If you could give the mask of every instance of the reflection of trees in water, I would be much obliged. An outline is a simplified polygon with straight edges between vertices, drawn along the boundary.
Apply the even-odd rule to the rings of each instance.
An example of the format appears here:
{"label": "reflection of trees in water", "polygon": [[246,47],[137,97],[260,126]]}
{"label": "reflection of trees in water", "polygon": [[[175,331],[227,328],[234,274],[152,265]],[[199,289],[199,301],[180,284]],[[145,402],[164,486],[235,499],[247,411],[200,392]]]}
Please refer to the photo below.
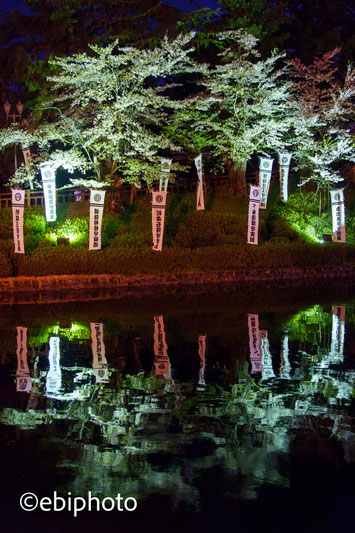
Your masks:
{"label": "reflection of trees in water", "polygon": [[[325,371],[319,363],[322,356],[321,350],[316,357],[304,353],[300,354],[300,369],[296,379],[285,380],[277,378],[259,383],[248,375],[246,363],[239,365],[237,384],[228,389],[207,385],[196,390],[196,383],[175,383],[170,379],[147,377],[143,373],[126,376],[111,374],[111,385],[97,385],[92,383],[91,370],[82,368],[61,369],[65,387],[59,393],[47,394],[45,409],[23,411],[5,408],[0,417],[0,421],[25,429],[43,425],[51,427],[51,437],[65,442],[76,441],[81,443],[79,457],[77,463],[57,465],[70,468],[72,480],[69,488],[79,494],[86,489],[107,495],[116,491],[140,498],[153,494],[167,495],[175,505],[182,503],[198,507],[198,483],[210,469],[220,469],[232,480],[233,498],[256,498],[257,487],[264,484],[280,486],[288,486],[288,474],[283,465],[294,435],[309,431],[309,420],[313,421],[312,431],[317,433],[326,426],[328,436],[337,435],[342,440],[350,430],[346,416],[346,405],[349,401],[350,386],[347,375],[340,376],[331,370]],[[45,390],[46,371],[39,375],[38,392]],[[317,427],[316,420],[323,420]]]}
{"label": "reflection of trees in water", "polygon": [[[318,442],[320,438],[339,440],[343,446],[346,460],[352,460],[354,453],[351,443],[354,438],[347,415],[353,391],[353,373],[344,367],[342,348],[334,335],[334,318],[317,305],[287,322],[281,342],[280,366],[276,369],[274,347],[265,343],[264,350],[269,368],[268,374],[249,376],[249,361],[237,360],[233,376],[222,361],[214,359],[216,374],[228,373],[228,379],[222,379],[223,387],[209,385],[208,374],[201,380],[201,370],[206,362],[200,358],[194,383],[153,376],[143,372],[124,374],[110,368],[110,383],[96,385],[92,369],[81,366],[67,366],[60,358],[61,386],[57,390],[45,388],[48,371],[37,364],[32,376],[34,384],[27,411],[12,408],[4,409],[0,416],[0,422],[24,429],[39,428],[48,438],[49,426],[51,438],[67,443],[74,441],[80,444],[78,461],[61,463],[71,474],[70,490],[77,494],[89,489],[105,496],[118,492],[139,498],[154,494],[167,495],[174,505],[185,504],[197,509],[200,492],[211,471],[222,471],[236,499],[255,498],[260,485],[288,486],[288,470],[285,466],[289,452],[294,449],[294,442],[306,436]],[[136,338],[134,365],[140,367],[138,343]],[[82,334],[83,328],[67,328],[71,335]],[[60,334],[60,330],[52,330],[51,334]],[[269,332],[270,344],[273,335]]]}

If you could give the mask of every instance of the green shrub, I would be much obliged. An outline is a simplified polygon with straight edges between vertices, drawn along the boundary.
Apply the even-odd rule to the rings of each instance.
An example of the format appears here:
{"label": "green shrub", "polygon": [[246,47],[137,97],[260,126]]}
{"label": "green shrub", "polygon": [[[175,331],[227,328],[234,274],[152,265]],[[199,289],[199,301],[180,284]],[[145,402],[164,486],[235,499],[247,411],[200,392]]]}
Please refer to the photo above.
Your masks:
{"label": "green shrub", "polygon": [[0,251],[0,277],[8,277],[12,276],[12,267],[9,258],[7,254]]}
{"label": "green shrub", "polygon": [[186,216],[184,221],[179,226],[177,233],[173,242],[174,246],[193,249],[203,247],[214,246],[224,244],[240,244],[245,242],[247,223],[246,219],[233,215],[224,215],[203,211],[193,211]]}

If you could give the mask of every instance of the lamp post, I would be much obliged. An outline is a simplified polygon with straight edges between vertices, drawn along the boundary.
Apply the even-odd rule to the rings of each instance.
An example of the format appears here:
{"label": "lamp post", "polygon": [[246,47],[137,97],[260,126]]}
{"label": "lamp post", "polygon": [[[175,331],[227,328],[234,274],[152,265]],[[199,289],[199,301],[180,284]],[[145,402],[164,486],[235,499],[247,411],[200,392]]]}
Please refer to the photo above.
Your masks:
{"label": "lamp post", "polygon": [[[7,117],[7,121],[9,121],[9,116],[12,120],[13,124],[15,123],[17,119],[21,120],[23,109],[23,105],[20,99],[19,99],[16,105],[17,113],[17,115],[14,111],[11,115],[10,113],[11,109],[11,105],[8,100],[4,103],[4,110]],[[17,169],[17,156],[16,143],[14,146],[14,157],[15,173]]]}

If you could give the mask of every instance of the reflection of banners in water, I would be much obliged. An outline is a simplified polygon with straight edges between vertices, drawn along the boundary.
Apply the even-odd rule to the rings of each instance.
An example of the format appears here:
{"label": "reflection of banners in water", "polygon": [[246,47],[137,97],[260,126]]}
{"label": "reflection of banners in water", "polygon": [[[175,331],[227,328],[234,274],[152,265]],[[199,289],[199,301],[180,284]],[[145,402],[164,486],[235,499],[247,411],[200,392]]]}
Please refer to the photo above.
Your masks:
{"label": "reflection of banners in water", "polygon": [[32,383],[29,370],[27,359],[27,328],[21,327],[17,327],[17,348],[16,352],[17,356],[17,369],[16,374],[17,378],[16,383],[16,391],[21,392],[30,392],[32,387]]}
{"label": "reflection of banners in water", "polygon": [[155,359],[154,363],[155,371],[155,376],[159,376],[170,377],[171,373],[170,362],[167,352],[167,346],[165,338],[165,332],[163,316],[154,316],[154,347]]}
{"label": "reflection of banners in water", "polygon": [[[164,158],[162,159],[161,160],[161,166],[162,164],[161,172],[167,174],[169,174],[171,170],[172,159]],[[165,175],[165,177],[161,177],[159,181],[159,191],[162,192],[167,192],[169,180],[169,177]]]}
{"label": "reflection of banners in water", "polygon": [[271,175],[272,173],[273,159],[267,158],[260,158],[259,171],[259,187],[261,188],[260,209],[266,209],[267,205],[267,201],[270,185]]}
{"label": "reflection of banners in water", "polygon": [[286,379],[290,379],[290,374],[292,369],[290,364],[288,355],[289,355],[288,335],[284,335],[283,339],[282,340],[281,359],[280,374],[280,378]]}
{"label": "reflection of banners in water", "polygon": [[289,169],[291,158],[291,154],[287,153],[279,153],[279,162],[280,184],[280,198],[286,203],[288,199],[288,181]]}
{"label": "reflection of banners in water", "polygon": [[61,385],[61,380],[60,357],[60,341],[59,337],[51,337],[49,341],[49,370],[46,379],[46,391],[50,393],[56,393],[60,391]]}
{"label": "reflection of banners in water", "polygon": [[27,359],[27,328],[23,327],[17,327],[17,348],[16,352],[17,356],[17,370],[16,375],[26,375],[30,374]]}
{"label": "reflection of banners in water", "polygon": [[94,368],[93,371],[96,381],[96,383],[109,383],[110,380],[109,379],[108,368]]}
{"label": "reflection of banners in water", "polygon": [[332,214],[332,222],[333,242],[346,242],[345,227],[345,211],[344,196],[343,189],[330,191],[331,198]]}
{"label": "reflection of banners in water", "polygon": [[248,314],[248,319],[249,341],[250,353],[251,369],[251,373],[261,372],[263,368],[261,361],[260,341],[259,328],[259,319],[258,314]]}
{"label": "reflection of banners in water", "polygon": [[46,220],[50,222],[56,220],[56,191],[55,174],[55,170],[50,166],[46,166],[41,168],[42,183],[45,203],[45,212]]}
{"label": "reflection of banners in water", "polygon": [[199,385],[205,385],[205,377],[206,355],[206,335],[199,335],[198,340],[198,352],[200,359],[199,381]]}
{"label": "reflection of banners in water", "polygon": [[166,200],[167,192],[156,192],[152,191],[152,222],[153,244],[153,250],[157,251],[161,251],[162,249],[164,230],[165,212]]}
{"label": "reflection of banners in water", "polygon": [[247,244],[258,244],[258,238],[259,216],[259,209],[261,194],[261,188],[259,187],[251,186],[250,189],[249,206],[248,217],[248,221]]}
{"label": "reflection of banners in water", "polygon": [[195,164],[197,171],[198,179],[197,192],[197,196],[196,209],[199,210],[204,210],[205,208],[204,199],[203,178],[202,159],[202,155],[201,155],[195,158]]}
{"label": "reflection of banners in water", "polygon": [[30,392],[32,388],[32,381],[30,376],[28,375],[25,375],[21,376],[17,376],[16,383],[16,391],[19,392]]}
{"label": "reflection of banners in water", "polygon": [[93,372],[96,378],[96,383],[106,383],[109,381],[107,360],[105,356],[105,347],[103,339],[103,323],[90,323],[92,344],[93,362]]}
{"label": "reflection of banners in water", "polygon": [[332,326],[332,332],[331,349],[330,354],[333,356],[343,358],[343,353],[345,333],[345,306],[333,305]]}
{"label": "reflection of banners in water", "polygon": [[263,368],[262,373],[262,380],[266,380],[275,377],[272,364],[272,356],[269,349],[268,332],[264,330],[260,330],[261,347]]}
{"label": "reflection of banners in water", "polygon": [[23,225],[24,213],[25,191],[23,190],[12,189],[12,209],[13,225],[14,247],[14,252],[16,253],[25,254],[24,245]]}
{"label": "reflection of banners in water", "polygon": [[89,241],[89,250],[101,250],[101,235],[102,221],[104,206],[105,195],[105,191],[99,190],[90,190],[90,218]]}

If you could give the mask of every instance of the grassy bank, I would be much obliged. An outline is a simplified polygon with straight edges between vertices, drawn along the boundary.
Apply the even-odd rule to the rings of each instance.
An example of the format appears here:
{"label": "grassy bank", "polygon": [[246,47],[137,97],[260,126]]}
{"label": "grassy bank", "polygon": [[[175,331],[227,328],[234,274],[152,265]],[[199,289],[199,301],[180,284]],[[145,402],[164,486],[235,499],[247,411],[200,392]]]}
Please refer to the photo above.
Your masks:
{"label": "grassy bank", "polygon": [[[196,193],[168,194],[163,252],[151,251],[151,209],[148,197],[142,197],[122,215],[107,212],[104,216],[101,251],[88,251],[88,204],[84,202],[58,206],[58,219],[56,223],[46,223],[42,210],[25,210],[25,221],[24,226],[26,255],[13,254],[12,219],[11,209],[0,209],[0,276],[4,277],[16,275],[31,276],[58,274],[99,274],[103,273],[134,274],[157,274],[165,272],[192,272],[248,268],[355,264],[354,217],[350,208],[347,213],[347,245],[321,242],[323,234],[331,234],[331,218],[329,208],[319,214],[319,206],[312,194],[303,195],[299,193],[292,195],[286,205],[278,201],[276,195],[271,197],[271,209],[260,212],[259,246],[246,245],[247,202],[233,196],[221,189],[209,195],[206,204],[206,211],[195,211]],[[62,238],[71,240],[69,244],[60,244]]]}

